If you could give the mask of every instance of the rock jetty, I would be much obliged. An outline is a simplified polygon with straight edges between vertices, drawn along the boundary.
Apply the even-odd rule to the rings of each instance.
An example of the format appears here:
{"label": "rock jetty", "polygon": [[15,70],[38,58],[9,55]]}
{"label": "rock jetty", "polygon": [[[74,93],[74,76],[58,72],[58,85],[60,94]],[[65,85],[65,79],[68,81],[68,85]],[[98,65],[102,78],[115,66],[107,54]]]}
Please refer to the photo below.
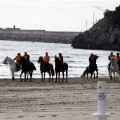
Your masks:
{"label": "rock jetty", "polygon": [[72,40],[81,32],[59,32],[53,31],[37,30],[22,30],[15,28],[8,28],[6,29],[0,29],[0,40],[5,40],[20,41],[25,41],[38,42],[53,43],[60,43],[71,44]]}

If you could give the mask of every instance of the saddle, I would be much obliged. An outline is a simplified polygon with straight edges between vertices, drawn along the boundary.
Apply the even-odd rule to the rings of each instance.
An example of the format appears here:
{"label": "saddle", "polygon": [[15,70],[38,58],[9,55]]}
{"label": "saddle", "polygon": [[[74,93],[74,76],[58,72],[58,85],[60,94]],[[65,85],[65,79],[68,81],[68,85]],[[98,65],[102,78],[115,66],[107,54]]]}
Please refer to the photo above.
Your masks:
{"label": "saddle", "polygon": [[17,70],[15,71],[19,71],[22,67],[22,65],[18,63],[16,63],[16,66]]}
{"label": "saddle", "polygon": [[98,72],[97,65],[98,64],[92,63],[91,63],[88,68],[90,72],[91,71],[97,70]]}

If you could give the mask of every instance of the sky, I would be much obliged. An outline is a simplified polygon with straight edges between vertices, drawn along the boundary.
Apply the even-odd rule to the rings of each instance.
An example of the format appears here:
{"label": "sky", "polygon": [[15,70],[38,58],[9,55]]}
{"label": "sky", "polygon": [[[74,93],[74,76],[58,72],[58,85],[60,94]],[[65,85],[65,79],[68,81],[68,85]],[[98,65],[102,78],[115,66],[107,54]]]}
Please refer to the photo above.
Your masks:
{"label": "sky", "polygon": [[94,24],[99,20],[103,18],[104,16],[104,11],[107,9],[111,10],[115,10],[116,7],[120,5],[120,0],[0,0],[0,28],[11,28],[15,25],[16,28],[25,29],[30,29],[52,31],[68,31],[79,32],[87,30]]}

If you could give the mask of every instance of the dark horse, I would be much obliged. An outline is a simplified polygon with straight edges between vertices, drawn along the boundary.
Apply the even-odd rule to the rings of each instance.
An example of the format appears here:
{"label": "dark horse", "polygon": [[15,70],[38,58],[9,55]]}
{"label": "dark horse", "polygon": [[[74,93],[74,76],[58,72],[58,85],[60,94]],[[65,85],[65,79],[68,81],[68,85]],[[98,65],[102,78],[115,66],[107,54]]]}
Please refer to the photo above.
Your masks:
{"label": "dark horse", "polygon": [[[91,65],[87,66],[81,77],[85,77],[86,73],[87,74],[87,78],[88,80],[88,75],[90,72],[91,77],[90,75],[91,80],[94,73],[94,79],[97,78],[98,78],[98,71],[96,61],[98,58],[98,56],[96,55],[94,55],[95,62],[90,64]],[[96,72],[96,78],[95,75],[95,70]]]}
{"label": "dark horse", "polygon": [[56,55],[55,57],[55,67],[56,77],[56,81],[54,82],[57,82],[57,74],[59,74],[59,83],[60,81],[60,72],[62,72],[63,78],[62,79],[62,83],[64,80],[64,72],[66,72],[66,81],[67,83],[68,71],[68,64],[67,63],[63,63],[62,66],[58,58],[57,57]]}
{"label": "dark horse", "polygon": [[[41,77],[43,82],[43,79],[45,82],[45,73],[48,72],[49,76],[49,82],[51,78],[51,74],[52,76],[52,80],[53,82],[54,70],[53,65],[50,63],[49,62],[48,67],[47,69],[46,65],[43,60],[43,57],[40,56],[38,62],[38,63],[42,63],[40,65]],[[43,77],[43,72],[44,74],[44,80]]]}
{"label": "dark horse", "polygon": [[[21,77],[23,73],[25,74],[24,81],[26,81],[26,74],[29,73],[30,77],[30,82],[31,82],[33,71],[34,70],[36,70],[36,68],[34,64],[32,62],[28,61],[25,60],[24,57],[22,57],[21,62],[22,66],[22,70],[20,75],[20,79],[22,83],[22,78]],[[27,78],[28,80],[28,75]]]}

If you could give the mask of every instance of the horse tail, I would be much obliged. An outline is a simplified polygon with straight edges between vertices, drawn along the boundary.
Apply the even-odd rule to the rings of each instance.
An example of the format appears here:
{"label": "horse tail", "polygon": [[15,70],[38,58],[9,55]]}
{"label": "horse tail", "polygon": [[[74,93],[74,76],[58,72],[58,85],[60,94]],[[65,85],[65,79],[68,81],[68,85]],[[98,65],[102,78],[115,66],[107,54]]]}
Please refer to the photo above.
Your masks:
{"label": "horse tail", "polygon": [[88,66],[83,73],[81,77],[85,77],[86,73],[87,75],[88,68]]}
{"label": "horse tail", "polygon": [[36,70],[36,68],[34,64],[33,63],[34,67],[33,65],[33,70]]}
{"label": "horse tail", "polygon": [[68,64],[66,62],[66,75],[68,78]]}
{"label": "horse tail", "polygon": [[33,70],[37,70],[36,69],[35,65],[31,62],[32,68]]}

